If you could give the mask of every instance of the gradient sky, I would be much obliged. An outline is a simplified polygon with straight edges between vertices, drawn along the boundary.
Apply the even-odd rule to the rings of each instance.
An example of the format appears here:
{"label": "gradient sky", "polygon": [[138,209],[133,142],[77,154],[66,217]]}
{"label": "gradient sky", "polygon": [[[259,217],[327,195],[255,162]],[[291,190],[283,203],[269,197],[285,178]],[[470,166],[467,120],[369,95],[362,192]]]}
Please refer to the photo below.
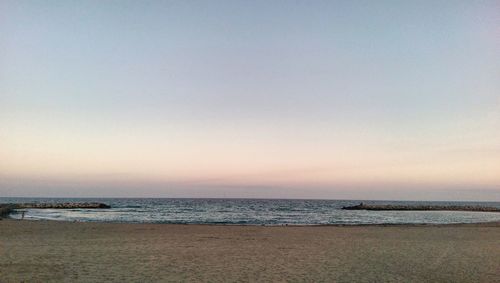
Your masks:
{"label": "gradient sky", "polygon": [[0,196],[93,196],[242,197],[464,200],[500,200],[500,1],[28,1],[0,0]]}

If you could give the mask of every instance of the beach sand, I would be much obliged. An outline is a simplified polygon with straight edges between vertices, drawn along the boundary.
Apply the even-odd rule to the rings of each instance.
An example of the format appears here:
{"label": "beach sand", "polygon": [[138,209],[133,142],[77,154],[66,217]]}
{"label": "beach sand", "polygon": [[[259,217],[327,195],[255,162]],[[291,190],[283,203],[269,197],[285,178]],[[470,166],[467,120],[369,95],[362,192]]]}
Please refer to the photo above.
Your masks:
{"label": "beach sand", "polygon": [[363,226],[343,227],[339,226],[287,227],[140,224],[84,223],[46,221],[20,221],[3,219],[0,223],[0,282],[98,281],[133,282],[166,281],[219,282],[223,281],[364,282],[500,282],[500,224],[393,226]]}

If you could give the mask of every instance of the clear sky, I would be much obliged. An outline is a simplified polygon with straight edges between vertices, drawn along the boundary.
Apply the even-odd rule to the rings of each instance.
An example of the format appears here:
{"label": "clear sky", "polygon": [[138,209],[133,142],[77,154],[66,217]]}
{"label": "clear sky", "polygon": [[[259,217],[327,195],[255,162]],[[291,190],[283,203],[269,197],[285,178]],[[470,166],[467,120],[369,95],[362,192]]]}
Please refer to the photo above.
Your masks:
{"label": "clear sky", "polygon": [[371,199],[500,200],[500,1],[28,1],[0,0],[0,196],[106,196],[338,198]]}

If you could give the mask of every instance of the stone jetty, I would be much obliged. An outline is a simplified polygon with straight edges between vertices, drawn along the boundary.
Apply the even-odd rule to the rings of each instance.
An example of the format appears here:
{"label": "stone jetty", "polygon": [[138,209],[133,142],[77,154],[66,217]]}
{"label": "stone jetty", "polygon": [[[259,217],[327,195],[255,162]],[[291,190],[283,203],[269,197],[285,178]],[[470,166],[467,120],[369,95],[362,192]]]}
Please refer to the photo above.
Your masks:
{"label": "stone jetty", "polygon": [[11,213],[18,209],[107,209],[111,207],[107,204],[94,202],[66,202],[64,203],[16,203],[0,204],[0,218],[8,216]]}
{"label": "stone jetty", "polygon": [[76,202],[67,202],[63,203],[26,203],[12,204],[18,209],[28,209],[26,208],[33,209],[95,209],[102,208],[100,209],[110,208],[110,206],[106,204],[102,203],[90,202],[82,202],[84,203]]}
{"label": "stone jetty", "polygon": [[461,211],[484,212],[500,212],[500,208],[494,207],[470,206],[459,206],[455,205],[451,206],[433,205],[376,205],[366,204],[360,203],[362,204],[352,206],[348,206],[341,208],[347,210],[363,210],[386,211]]}
{"label": "stone jetty", "polygon": [[13,205],[7,204],[0,204],[0,220],[2,217],[6,217],[14,210]]}

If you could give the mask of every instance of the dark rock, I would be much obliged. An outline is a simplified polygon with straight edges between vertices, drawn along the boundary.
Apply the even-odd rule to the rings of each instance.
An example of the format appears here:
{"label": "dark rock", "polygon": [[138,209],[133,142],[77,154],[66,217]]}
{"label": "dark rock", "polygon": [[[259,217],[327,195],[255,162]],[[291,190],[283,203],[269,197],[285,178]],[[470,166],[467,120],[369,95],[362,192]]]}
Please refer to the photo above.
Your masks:
{"label": "dark rock", "polygon": [[6,217],[11,213],[12,213],[15,208],[15,206],[10,204],[0,204],[0,219],[4,217]]}

